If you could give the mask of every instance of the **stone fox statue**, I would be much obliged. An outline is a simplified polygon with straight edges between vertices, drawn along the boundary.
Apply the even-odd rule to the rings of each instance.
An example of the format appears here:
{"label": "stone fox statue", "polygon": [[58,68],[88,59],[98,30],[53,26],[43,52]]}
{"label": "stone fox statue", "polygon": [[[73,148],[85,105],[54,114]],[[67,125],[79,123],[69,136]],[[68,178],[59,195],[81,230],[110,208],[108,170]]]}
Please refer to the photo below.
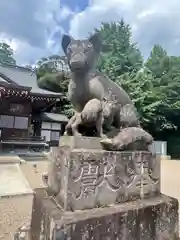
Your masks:
{"label": "stone fox statue", "polygon": [[150,151],[150,148],[153,142],[153,137],[148,133],[141,128],[139,127],[129,127],[127,128],[123,128],[114,138],[110,139],[103,139],[102,138],[101,143],[106,150],[113,151],[113,150],[117,151],[128,150]]}
{"label": "stone fox statue", "polygon": [[101,100],[97,99],[94,98],[87,102],[81,113],[77,114],[76,113],[76,118],[72,125],[67,125],[66,130],[70,132],[71,130],[73,135],[78,135],[78,129],[79,125],[83,125],[87,127],[95,127],[96,129],[96,136],[99,137],[103,137],[103,127],[105,124],[106,129],[110,129],[113,121],[114,115],[119,108],[119,104],[117,104],[116,98],[110,93],[108,97]]}
{"label": "stone fox statue", "polygon": [[[71,71],[72,75],[68,88],[68,97],[74,107],[77,114],[82,112],[86,104],[89,100],[94,99],[102,100],[103,98],[107,96],[110,90],[116,97],[117,101],[121,107],[121,109],[117,109],[113,117],[113,123],[114,127],[118,128],[122,127],[121,119],[123,119],[123,127],[138,126],[139,123],[136,109],[133,104],[128,94],[119,86],[113,82],[106,76],[95,70],[96,64],[97,59],[101,51],[102,45],[98,34],[93,34],[89,39],[85,40],[76,40],[71,37],[65,34],[62,39],[62,47],[66,55],[69,67]],[[76,114],[69,120],[69,125],[73,124],[76,118]]]}

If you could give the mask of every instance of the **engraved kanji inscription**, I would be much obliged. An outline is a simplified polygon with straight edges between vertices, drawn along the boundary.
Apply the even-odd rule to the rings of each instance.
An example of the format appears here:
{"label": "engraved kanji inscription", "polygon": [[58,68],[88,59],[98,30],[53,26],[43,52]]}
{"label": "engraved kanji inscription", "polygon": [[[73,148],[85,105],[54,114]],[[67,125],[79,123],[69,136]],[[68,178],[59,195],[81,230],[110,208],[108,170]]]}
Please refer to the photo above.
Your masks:
{"label": "engraved kanji inscription", "polygon": [[104,179],[101,179],[107,182],[109,188],[113,190],[114,191],[118,191],[124,183],[123,176],[124,178],[124,168],[122,164],[115,161],[113,162],[108,162],[107,165],[104,166]]}
{"label": "engraved kanji inscription", "polygon": [[96,185],[95,185],[97,180],[98,170],[98,166],[94,163],[89,163],[87,162],[83,165],[82,170],[82,175],[81,179],[82,187],[82,193],[84,197],[88,197],[89,195],[93,196],[95,192]]}

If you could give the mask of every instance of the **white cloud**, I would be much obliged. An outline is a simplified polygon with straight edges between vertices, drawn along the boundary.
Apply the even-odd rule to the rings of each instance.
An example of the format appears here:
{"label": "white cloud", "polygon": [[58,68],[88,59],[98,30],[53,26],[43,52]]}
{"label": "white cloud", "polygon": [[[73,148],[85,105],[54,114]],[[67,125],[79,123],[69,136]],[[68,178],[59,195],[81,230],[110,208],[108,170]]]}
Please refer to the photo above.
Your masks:
{"label": "white cloud", "polygon": [[14,38],[4,33],[1,33],[0,36],[0,42],[2,42],[6,43],[11,46],[12,50],[13,49],[15,60],[16,58],[17,63],[19,63],[25,65],[29,64],[30,62],[31,64],[33,63],[38,59],[44,55],[44,49],[38,47],[34,47],[32,46],[26,41],[21,40],[17,38]]}
{"label": "white cloud", "polygon": [[[78,13],[71,19],[70,26],[70,34],[75,37],[78,38],[83,38],[89,34],[89,32],[93,31],[95,27],[99,27],[101,23],[101,22],[105,22],[112,21],[120,20],[123,12],[126,13],[131,8],[133,4],[131,0],[110,0],[112,1],[104,0],[93,0],[87,8],[83,11]],[[131,15],[126,14],[127,18],[132,17]]]}
{"label": "white cloud", "polygon": [[17,62],[21,64],[28,63],[33,63],[41,57],[56,53],[61,53],[62,49],[60,44],[62,33],[64,33],[63,24],[70,26],[69,33],[76,38],[84,38],[96,28],[100,26],[101,22],[119,21],[122,17],[132,26],[133,36],[133,40],[137,41],[144,55],[147,56],[154,43],[162,44],[171,54],[180,54],[180,27],[179,29],[180,16],[179,12],[180,6],[180,0],[153,0],[149,1],[139,0],[89,0],[89,6],[82,11],[78,9],[75,13],[67,6],[60,4],[60,0],[14,0],[10,2],[6,0],[0,0],[0,41],[4,41],[9,44],[15,51],[15,55]]}
{"label": "white cloud", "polygon": [[70,10],[71,9],[66,6],[63,6],[61,9],[61,14],[59,15],[59,19],[60,21],[63,20],[67,19],[69,16],[73,14],[74,13]]}
{"label": "white cloud", "polygon": [[16,52],[20,45],[18,40],[16,39],[11,38],[5,33],[1,33],[0,36],[0,42],[6,43],[6,44],[10,45],[14,52]]}
{"label": "white cloud", "polygon": [[145,10],[144,10],[137,14],[137,19],[141,19],[140,20],[143,18],[149,17],[154,14],[157,13],[156,9],[147,9]]}
{"label": "white cloud", "polygon": [[70,34],[77,38],[83,38],[87,36],[94,28],[98,28],[102,22],[118,21],[123,17],[127,23],[128,23],[132,26],[133,36],[133,40],[137,41],[141,49],[145,56],[147,55],[154,44],[160,44],[166,48],[171,54],[180,54],[180,27],[179,29],[180,16],[179,12],[180,6],[180,0],[150,0],[152,1],[136,0],[91,0],[89,6],[85,9],[77,14],[71,19],[70,26]]}
{"label": "white cloud", "polygon": [[6,0],[0,0],[0,40],[5,42],[9,44],[15,51],[15,58],[19,64],[30,63],[35,62],[38,58],[52,54],[60,50],[60,39],[55,39],[55,35],[61,36],[63,29],[61,25],[61,21],[66,19],[72,12],[66,7],[61,6],[59,0],[22,0],[14,0],[10,2]]}

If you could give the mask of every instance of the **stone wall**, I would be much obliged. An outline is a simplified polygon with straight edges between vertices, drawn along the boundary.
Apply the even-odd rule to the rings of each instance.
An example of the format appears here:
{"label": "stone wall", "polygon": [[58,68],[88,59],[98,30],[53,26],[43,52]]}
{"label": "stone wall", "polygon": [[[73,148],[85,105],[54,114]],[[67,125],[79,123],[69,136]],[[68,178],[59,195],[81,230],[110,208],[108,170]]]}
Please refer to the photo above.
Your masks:
{"label": "stone wall", "polygon": [[44,199],[43,204],[43,213],[41,227],[41,235],[44,239],[57,240],[63,239],[64,240],[108,240],[179,240],[178,227],[178,204],[176,199],[173,199],[166,196],[156,196],[149,199],[134,201],[111,206],[112,207],[99,208],[88,210],[84,210],[72,212],[65,212],[59,209],[57,205],[49,198]]}

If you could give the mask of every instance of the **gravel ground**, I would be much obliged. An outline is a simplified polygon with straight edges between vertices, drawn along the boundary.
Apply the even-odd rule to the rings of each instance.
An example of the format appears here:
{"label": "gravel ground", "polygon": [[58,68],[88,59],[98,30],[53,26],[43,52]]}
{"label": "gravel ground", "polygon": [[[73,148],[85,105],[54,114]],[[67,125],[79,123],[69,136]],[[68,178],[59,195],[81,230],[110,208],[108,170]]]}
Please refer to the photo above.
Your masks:
{"label": "gravel ground", "polygon": [[32,210],[32,203],[33,195],[28,195],[30,196],[19,196],[7,198],[4,198],[0,199],[0,240],[10,240],[14,239],[14,235],[18,228],[25,224],[25,223],[30,222]]}

